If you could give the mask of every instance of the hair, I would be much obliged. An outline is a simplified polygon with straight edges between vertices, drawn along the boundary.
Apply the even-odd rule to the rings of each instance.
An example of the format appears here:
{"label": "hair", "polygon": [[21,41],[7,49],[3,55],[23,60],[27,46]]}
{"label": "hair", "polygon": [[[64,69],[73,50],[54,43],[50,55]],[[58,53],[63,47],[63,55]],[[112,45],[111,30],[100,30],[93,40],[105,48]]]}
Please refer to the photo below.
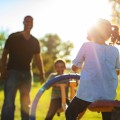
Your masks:
{"label": "hair", "polygon": [[57,63],[63,63],[65,67],[66,65],[66,61],[60,58],[59,58],[54,61],[54,65],[55,67]]}
{"label": "hair", "polygon": [[112,30],[113,28],[111,35],[111,40],[110,44],[116,44],[120,45],[120,38],[119,31],[119,27],[115,25],[112,25]]}
{"label": "hair", "polygon": [[33,17],[29,15],[28,15],[24,17],[24,22],[26,18],[31,18],[33,21]]}
{"label": "hair", "polygon": [[87,39],[91,41],[93,39],[90,37],[94,37],[95,39],[99,39],[99,38],[104,40],[108,40],[110,37],[110,41],[111,40],[109,44],[116,44],[120,45],[120,41],[119,30],[118,26],[114,25],[111,24],[108,20],[104,19],[100,18],[102,19],[99,19],[95,25],[88,31],[88,34]]}

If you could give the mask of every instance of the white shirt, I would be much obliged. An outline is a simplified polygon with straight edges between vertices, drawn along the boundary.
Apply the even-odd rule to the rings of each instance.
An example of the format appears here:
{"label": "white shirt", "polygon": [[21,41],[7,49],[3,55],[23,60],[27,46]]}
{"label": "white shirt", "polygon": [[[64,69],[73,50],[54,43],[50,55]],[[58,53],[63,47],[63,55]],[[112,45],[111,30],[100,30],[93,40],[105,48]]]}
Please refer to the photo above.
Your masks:
{"label": "white shirt", "polygon": [[120,69],[120,58],[118,49],[116,47],[108,45],[102,45],[92,42],[87,42],[83,44],[78,53],[76,57],[73,61],[73,64],[78,67],[80,68],[83,64],[83,66],[80,77],[80,82],[76,95],[76,97],[87,101],[92,102],[96,100],[103,99],[108,99],[110,100],[115,99],[116,95],[116,90],[118,83],[118,77],[116,73],[116,69]]}

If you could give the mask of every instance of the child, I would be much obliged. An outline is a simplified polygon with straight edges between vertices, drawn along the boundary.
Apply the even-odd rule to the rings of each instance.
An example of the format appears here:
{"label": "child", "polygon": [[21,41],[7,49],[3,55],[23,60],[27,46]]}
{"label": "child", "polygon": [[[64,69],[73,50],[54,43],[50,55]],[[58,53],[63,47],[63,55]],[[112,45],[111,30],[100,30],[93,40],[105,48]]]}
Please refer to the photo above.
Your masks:
{"label": "child", "polygon": [[[59,107],[60,109],[61,107],[61,92],[60,87],[54,85],[52,89],[51,99],[49,109],[46,117],[45,120],[52,120],[52,119],[56,113]],[[57,77],[56,76],[64,74],[64,72],[66,69],[66,65],[65,61],[61,59],[57,59],[54,63],[54,68],[56,72],[57,73],[51,73],[48,78],[49,81],[51,78]],[[66,96],[68,92],[68,88],[66,88]],[[67,98],[67,103],[69,103],[69,101]]]}
{"label": "child", "polygon": [[[92,28],[88,33],[88,37],[87,37],[90,41],[83,44],[78,53],[76,57],[73,61],[72,69],[75,73],[76,72],[82,67],[80,82],[76,95],[68,107],[65,114],[66,116],[66,120],[76,120],[76,117],[77,119],[79,113],[83,113],[91,103],[97,100],[105,100],[103,99],[110,100],[114,100],[116,96],[116,90],[118,83],[118,78],[116,73],[116,69],[120,69],[120,58],[118,49],[114,46],[110,45],[108,45],[105,43],[110,37],[114,38],[118,38],[116,37],[119,36],[117,29],[113,26],[111,24],[108,20],[103,19],[99,19],[96,25],[92,27]],[[102,112],[102,119],[105,120],[111,120],[111,112]],[[114,40],[113,42],[115,42],[115,39]]]}

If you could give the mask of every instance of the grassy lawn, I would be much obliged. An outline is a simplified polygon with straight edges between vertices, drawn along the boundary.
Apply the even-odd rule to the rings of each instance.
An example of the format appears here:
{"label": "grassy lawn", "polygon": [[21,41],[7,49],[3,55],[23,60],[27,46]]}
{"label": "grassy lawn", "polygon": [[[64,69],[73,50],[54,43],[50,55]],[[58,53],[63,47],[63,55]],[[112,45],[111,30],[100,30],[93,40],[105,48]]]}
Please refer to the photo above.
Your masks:
{"label": "grassy lawn", "polygon": [[[51,89],[47,90],[46,90],[39,101],[37,106],[36,113],[36,120],[44,120],[45,117],[47,112],[50,100]],[[96,112],[92,112],[88,110],[87,111],[81,120],[101,120],[101,114]],[[17,93],[16,101],[15,102],[16,106],[15,115],[15,120],[21,120],[20,116],[20,112],[19,97],[19,93]],[[35,96],[40,88],[41,87],[39,83],[34,83],[32,87],[31,94],[31,102],[32,102]],[[3,102],[4,97],[3,93],[2,86],[0,86],[1,90],[0,88],[0,113],[1,115],[1,110]],[[65,117],[63,111],[60,115],[60,116],[55,115],[53,120],[65,120]],[[120,92],[120,83],[119,81],[119,85],[117,89],[117,93]],[[117,97],[118,100],[120,100],[120,94],[118,94]],[[119,77],[120,79],[120,76]]]}

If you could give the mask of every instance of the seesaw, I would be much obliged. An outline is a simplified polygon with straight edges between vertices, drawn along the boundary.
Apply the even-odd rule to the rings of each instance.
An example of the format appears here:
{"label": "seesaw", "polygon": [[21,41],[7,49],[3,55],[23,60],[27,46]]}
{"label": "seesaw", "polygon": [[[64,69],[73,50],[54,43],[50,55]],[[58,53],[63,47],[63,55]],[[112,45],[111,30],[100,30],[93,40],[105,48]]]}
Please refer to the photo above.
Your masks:
{"label": "seesaw", "polygon": [[[36,120],[36,111],[37,105],[39,101],[39,100],[44,92],[48,89],[54,84],[58,85],[60,87],[62,95],[62,108],[59,109],[58,112],[61,112],[66,110],[65,103],[66,105],[65,90],[66,85],[65,83],[61,84],[58,83],[65,81],[68,82],[70,82],[70,94],[71,92],[70,97],[71,100],[75,95],[75,91],[76,92],[74,88],[76,88],[77,83],[76,85],[76,83],[80,80],[80,75],[73,73],[70,74],[67,74],[61,75],[51,79],[44,84],[39,90],[36,95],[32,103],[30,111],[30,120]],[[120,106],[120,101],[114,100],[116,101],[112,100],[100,100],[96,101],[90,104],[89,108],[87,108],[91,111],[96,112],[107,112],[112,111],[116,108],[119,108]],[[83,114],[77,118],[79,119],[81,118]],[[117,118],[116,120],[118,120]]]}

